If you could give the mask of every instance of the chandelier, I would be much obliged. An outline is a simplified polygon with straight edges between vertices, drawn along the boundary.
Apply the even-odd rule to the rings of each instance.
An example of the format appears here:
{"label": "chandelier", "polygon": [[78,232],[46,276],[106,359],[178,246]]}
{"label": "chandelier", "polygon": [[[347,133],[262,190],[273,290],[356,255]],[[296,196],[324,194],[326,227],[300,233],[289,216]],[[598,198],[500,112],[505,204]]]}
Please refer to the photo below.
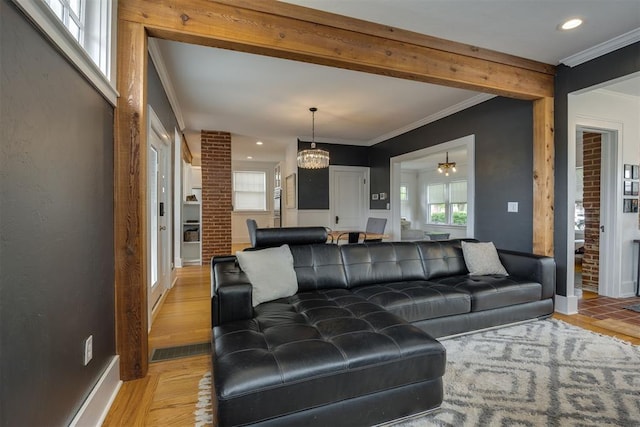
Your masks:
{"label": "chandelier", "polygon": [[315,141],[315,113],[318,109],[316,107],[312,107],[308,110],[312,112],[312,139],[311,148],[300,151],[297,156],[297,164],[299,168],[308,169],[320,169],[329,167],[329,153],[328,151],[316,148]]}
{"label": "chandelier", "polygon": [[448,152],[446,152],[446,159],[444,163],[438,163],[438,172],[443,174],[444,172],[445,176],[449,176],[449,172],[451,169],[451,172],[455,173],[456,171],[456,162],[449,162],[448,156]]}

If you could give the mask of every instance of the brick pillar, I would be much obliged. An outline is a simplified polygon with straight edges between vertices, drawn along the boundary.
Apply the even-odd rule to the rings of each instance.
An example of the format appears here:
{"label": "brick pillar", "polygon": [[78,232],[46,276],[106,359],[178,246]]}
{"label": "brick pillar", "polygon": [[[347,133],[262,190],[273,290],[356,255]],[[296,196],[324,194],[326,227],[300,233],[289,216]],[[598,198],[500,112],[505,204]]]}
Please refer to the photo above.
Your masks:
{"label": "brick pillar", "polygon": [[583,133],[583,204],[585,212],[584,246],[585,250],[584,256],[582,262],[582,286],[596,291],[598,287],[599,272],[600,202],[601,154],[601,134],[595,133]]}
{"label": "brick pillar", "polygon": [[232,181],[231,154],[231,136],[229,132],[202,130],[201,135],[202,192],[202,259],[204,265],[209,264],[213,255],[226,255],[231,254],[231,241]]}

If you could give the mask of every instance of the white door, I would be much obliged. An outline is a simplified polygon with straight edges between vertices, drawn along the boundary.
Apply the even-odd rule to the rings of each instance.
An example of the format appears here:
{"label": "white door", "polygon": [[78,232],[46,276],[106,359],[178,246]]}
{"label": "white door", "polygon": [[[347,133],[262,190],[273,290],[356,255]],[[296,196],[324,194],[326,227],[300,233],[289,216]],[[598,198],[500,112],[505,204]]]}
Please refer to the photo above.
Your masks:
{"label": "white door", "polygon": [[151,326],[152,314],[154,308],[161,296],[169,288],[170,250],[170,225],[169,170],[169,147],[166,140],[167,134],[150,107],[150,123],[148,135],[148,179],[147,183],[148,193],[148,254],[148,304],[149,326]]}
{"label": "white door", "polygon": [[330,169],[330,205],[332,228],[335,230],[364,230],[367,218],[367,212],[368,178],[369,172],[368,168],[362,167],[332,166]]}

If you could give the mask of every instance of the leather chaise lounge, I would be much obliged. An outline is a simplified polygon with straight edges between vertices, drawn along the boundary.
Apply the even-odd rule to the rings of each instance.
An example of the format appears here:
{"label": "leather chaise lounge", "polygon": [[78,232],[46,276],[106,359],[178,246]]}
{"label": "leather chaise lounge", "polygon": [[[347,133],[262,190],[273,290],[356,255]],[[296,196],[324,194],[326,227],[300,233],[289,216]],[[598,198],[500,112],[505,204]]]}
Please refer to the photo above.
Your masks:
{"label": "leather chaise lounge", "polygon": [[[370,426],[438,408],[443,400],[442,378],[446,362],[445,349],[435,338],[549,316],[553,311],[553,295],[555,287],[555,263],[552,258],[499,250],[500,260],[510,275],[469,276],[461,249],[461,240],[381,243],[345,245],[326,244],[326,230],[309,233],[309,242],[290,246],[298,288],[295,295],[252,306],[252,286],[233,255],[212,259],[212,295],[214,406],[219,426],[251,425],[276,426]],[[267,236],[263,246],[275,246],[286,241],[286,237]]]}

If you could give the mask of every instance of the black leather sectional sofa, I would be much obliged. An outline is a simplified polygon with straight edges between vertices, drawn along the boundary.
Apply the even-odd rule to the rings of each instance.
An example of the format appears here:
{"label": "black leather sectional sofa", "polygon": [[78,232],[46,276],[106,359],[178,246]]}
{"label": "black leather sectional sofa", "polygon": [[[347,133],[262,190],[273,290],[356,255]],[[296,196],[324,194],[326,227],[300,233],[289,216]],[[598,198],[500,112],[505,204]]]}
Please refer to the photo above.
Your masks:
{"label": "black leather sectional sofa", "polygon": [[500,259],[509,276],[469,276],[462,253],[460,240],[341,245],[325,244],[290,245],[299,291],[293,296],[263,303],[253,308],[251,301],[251,285],[233,256],[212,259],[212,296],[214,399],[219,426],[258,424],[266,426],[369,426],[438,408],[443,400],[442,377],[445,371],[446,357],[444,348],[436,338],[552,315],[555,284],[555,263],[552,258],[499,250]]}

